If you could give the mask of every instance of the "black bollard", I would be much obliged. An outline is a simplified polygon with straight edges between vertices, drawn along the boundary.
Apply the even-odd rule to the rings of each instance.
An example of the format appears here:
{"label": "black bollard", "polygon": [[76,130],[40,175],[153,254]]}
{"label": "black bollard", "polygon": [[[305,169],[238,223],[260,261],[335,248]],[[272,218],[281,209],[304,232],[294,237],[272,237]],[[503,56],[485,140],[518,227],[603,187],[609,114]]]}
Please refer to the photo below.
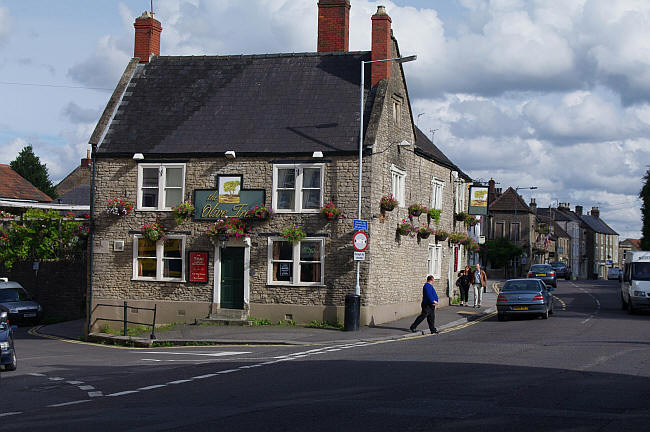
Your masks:
{"label": "black bollard", "polygon": [[344,331],[359,331],[360,315],[360,295],[352,294],[348,294],[345,298],[345,308],[344,327]]}

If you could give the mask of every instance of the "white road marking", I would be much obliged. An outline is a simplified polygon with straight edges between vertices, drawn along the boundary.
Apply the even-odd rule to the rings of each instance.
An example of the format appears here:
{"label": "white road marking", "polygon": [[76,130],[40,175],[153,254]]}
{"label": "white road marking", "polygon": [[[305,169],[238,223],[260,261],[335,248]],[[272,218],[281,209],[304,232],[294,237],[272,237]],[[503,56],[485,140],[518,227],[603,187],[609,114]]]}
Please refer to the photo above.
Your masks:
{"label": "white road marking", "polygon": [[94,390],[96,388],[90,385],[82,385],[84,386],[79,386],[79,389],[86,391],[90,390]]}
{"label": "white road marking", "polygon": [[14,415],[22,414],[24,412],[7,412],[5,413],[0,413],[0,417],[4,417]]}
{"label": "white road marking", "polygon": [[103,395],[104,394],[100,391],[91,391],[93,392],[88,392],[88,396],[91,397],[102,397]]}
{"label": "white road marking", "polygon": [[69,402],[62,403],[49,405],[46,407],[61,407],[66,406],[79,404],[88,402],[92,401],[89,399],[87,400],[81,400]]}
{"label": "white road marking", "polygon": [[39,373],[28,373],[28,375],[42,377],[46,375]]}
{"label": "white road marking", "polygon": [[216,373],[209,373],[211,374],[207,374],[193,377],[191,378],[195,380],[198,379],[202,379],[209,378],[213,377],[217,375]]}
{"label": "white road marking", "polygon": [[55,381],[62,381],[65,379],[61,377],[52,377],[47,379],[50,379],[48,380]]}
{"label": "white road marking", "polygon": [[183,380],[178,380],[169,382],[166,384],[170,385],[174,385],[179,384],[186,383],[191,381],[191,379],[181,379]]}
{"label": "white road marking", "polygon": [[109,394],[105,396],[109,397],[113,397],[125,395],[134,393],[138,393],[138,390],[131,390],[127,391],[125,391]]}
{"label": "white road marking", "polygon": [[237,372],[237,369],[228,369],[230,370],[225,370],[217,372],[217,374],[225,374],[235,372]]}
{"label": "white road marking", "polygon": [[[229,356],[236,355],[249,354],[252,352],[236,352],[232,351],[226,352],[215,352],[211,353],[195,352],[155,352],[148,351],[147,354],[154,354],[177,355],[186,355],[203,356],[216,357]],[[142,354],[140,351],[138,354]]]}
{"label": "white road marking", "polygon": [[161,384],[157,385],[151,385],[146,387],[142,387],[137,389],[138,391],[142,391],[154,389],[159,388],[166,387],[166,385],[164,384]]}
{"label": "white road marking", "polygon": [[72,385],[76,385],[83,384],[83,382],[81,381],[67,381],[65,382]]}

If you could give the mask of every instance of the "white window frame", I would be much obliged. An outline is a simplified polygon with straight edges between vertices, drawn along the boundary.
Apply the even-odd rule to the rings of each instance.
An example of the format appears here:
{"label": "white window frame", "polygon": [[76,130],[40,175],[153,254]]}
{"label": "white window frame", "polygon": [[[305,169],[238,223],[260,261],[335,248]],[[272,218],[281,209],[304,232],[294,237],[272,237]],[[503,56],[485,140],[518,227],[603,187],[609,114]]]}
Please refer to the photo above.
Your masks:
{"label": "white window frame", "polygon": [[[321,237],[307,237],[302,240],[293,244],[292,271],[291,281],[273,281],[273,266],[272,262],[273,252],[273,243],[277,241],[288,241],[283,237],[268,237],[267,262],[267,285],[294,286],[324,286],[325,264],[325,238]],[[300,243],[304,241],[317,241],[321,243],[321,254],[320,259],[321,269],[320,282],[299,282],[300,278]]]}
{"label": "white window frame", "polygon": [[[165,184],[166,174],[166,168],[182,168],[181,198],[181,202],[183,202],[185,195],[185,187],[186,165],[185,163],[138,163],[137,184],[137,199],[136,210],[155,211],[171,211],[172,206],[165,207],[165,189],[167,188]],[[156,207],[143,207],[142,203],[143,191],[143,168],[159,168],[158,193],[158,202]]]}
{"label": "white window frame", "polygon": [[181,252],[182,272],[180,278],[167,278],[163,277],[163,263],[164,241],[159,239],[156,243],[156,277],[142,277],[138,275],[138,240],[145,238],[139,234],[135,234],[133,238],[133,253],[132,276],[132,280],[153,281],[178,282],[186,282],[185,276],[186,274],[186,258],[185,254],[186,244],[186,235],[167,235],[167,239],[181,239]]}
{"label": "white window frame", "polygon": [[428,257],[427,268],[428,274],[433,275],[437,279],[441,279],[442,261],[442,245],[436,244],[429,244],[428,249]]}
{"label": "white window frame", "polygon": [[405,207],[405,182],[407,175],[406,171],[399,168],[392,164],[390,168],[391,176],[391,191],[395,199],[397,200],[400,207]]}
{"label": "white window frame", "polygon": [[456,213],[466,212],[465,205],[465,195],[466,185],[465,181],[459,179],[454,180],[456,183],[455,212]]}
{"label": "white window frame", "polygon": [[434,177],[433,177],[431,181],[432,188],[431,203],[430,207],[436,209],[443,210],[443,194],[445,182]]}
{"label": "white window frame", "polygon": [[402,99],[395,96],[392,99],[392,109],[393,119],[395,126],[400,127],[401,125],[402,106],[403,104]]}
{"label": "white window frame", "polygon": [[[325,164],[321,163],[311,164],[303,163],[305,164],[273,164],[273,171],[272,196],[272,207],[275,213],[319,213],[320,209],[323,205],[324,196],[325,174]],[[303,171],[307,168],[316,168],[320,169],[320,199],[319,208],[315,209],[302,209],[302,193]],[[296,169],[295,180],[294,209],[278,209],[278,196],[277,192],[278,178],[278,169]]]}

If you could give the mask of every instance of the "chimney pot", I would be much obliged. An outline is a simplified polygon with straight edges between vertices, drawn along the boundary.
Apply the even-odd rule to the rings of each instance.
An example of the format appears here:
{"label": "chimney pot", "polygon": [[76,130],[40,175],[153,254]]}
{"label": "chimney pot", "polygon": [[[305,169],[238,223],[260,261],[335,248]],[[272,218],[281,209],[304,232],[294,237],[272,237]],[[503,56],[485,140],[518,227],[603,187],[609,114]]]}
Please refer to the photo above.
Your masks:
{"label": "chimney pot", "polygon": [[592,207],[591,214],[593,216],[597,218],[599,218],[599,207]]}
{"label": "chimney pot", "polygon": [[350,0],[320,0],[318,3],[318,52],[347,52],[349,49],[349,22]]}
{"label": "chimney pot", "polygon": [[579,216],[581,216],[583,212],[583,207],[579,205],[576,205],[575,208],[575,213]]}
{"label": "chimney pot", "polygon": [[[378,6],[377,11],[372,17],[372,43],[371,60],[383,60],[392,58],[392,34],[391,25],[392,21],[389,15],[387,14],[384,6]],[[391,61],[380,62],[372,63],[371,68],[371,86],[374,87],[383,79],[390,79]]]}
{"label": "chimney pot", "polygon": [[135,31],[134,56],[140,59],[140,64],[148,63],[151,55],[160,56],[160,35],[162,31],[161,23],[154,18],[153,12],[145,11],[140,17],[136,18],[134,25]]}

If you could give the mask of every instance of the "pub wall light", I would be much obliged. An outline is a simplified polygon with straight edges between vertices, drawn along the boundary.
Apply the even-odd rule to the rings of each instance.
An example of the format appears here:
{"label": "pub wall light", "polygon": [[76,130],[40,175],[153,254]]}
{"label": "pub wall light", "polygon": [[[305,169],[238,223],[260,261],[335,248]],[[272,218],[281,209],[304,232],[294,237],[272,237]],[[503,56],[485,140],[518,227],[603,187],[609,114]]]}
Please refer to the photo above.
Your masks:
{"label": "pub wall light", "polygon": [[314,151],[312,155],[313,158],[321,158],[323,157],[323,153],[320,151]]}
{"label": "pub wall light", "polygon": [[142,160],[144,159],[144,155],[141,153],[136,153],[133,155],[133,159],[136,160]]}
{"label": "pub wall light", "polygon": [[226,158],[229,159],[233,159],[237,156],[236,155],[235,151],[226,151],[225,154]]}

